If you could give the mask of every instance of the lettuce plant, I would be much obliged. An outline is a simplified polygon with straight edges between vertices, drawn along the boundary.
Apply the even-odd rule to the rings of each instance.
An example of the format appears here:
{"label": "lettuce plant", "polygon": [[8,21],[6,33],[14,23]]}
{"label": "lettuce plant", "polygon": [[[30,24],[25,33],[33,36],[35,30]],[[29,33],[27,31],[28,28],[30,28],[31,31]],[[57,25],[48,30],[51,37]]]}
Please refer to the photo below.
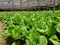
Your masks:
{"label": "lettuce plant", "polygon": [[[58,13],[57,11],[55,15],[53,15],[53,13],[50,12],[46,12],[44,11],[44,12],[39,12],[39,11],[36,11],[36,12],[14,12],[14,13],[12,12],[12,13],[7,13],[7,14],[4,14],[4,16],[0,15],[0,19],[3,20],[5,22],[5,29],[3,33],[3,37],[5,40],[6,38],[11,37],[14,39],[14,40],[11,45],[60,45],[60,39],[59,39],[59,36],[57,34],[60,34],[60,15],[59,15],[60,13]],[[57,32],[58,32],[58,33]],[[56,33],[57,33],[57,34]]]}

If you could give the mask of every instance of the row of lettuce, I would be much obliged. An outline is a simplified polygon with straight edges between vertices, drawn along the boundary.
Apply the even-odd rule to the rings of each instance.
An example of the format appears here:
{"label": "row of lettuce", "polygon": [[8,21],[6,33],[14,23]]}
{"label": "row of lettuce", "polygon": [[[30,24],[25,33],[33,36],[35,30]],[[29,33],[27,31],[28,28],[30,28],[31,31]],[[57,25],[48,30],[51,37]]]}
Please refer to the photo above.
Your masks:
{"label": "row of lettuce", "polygon": [[6,39],[9,37],[12,38],[13,42],[12,40],[12,44],[10,41],[9,43],[11,43],[11,45],[60,45],[60,36],[59,38],[60,34],[60,11],[56,11],[54,15],[51,11],[46,11],[48,12],[44,11],[34,11],[36,12],[32,11],[28,12],[22,11],[24,12],[14,12],[2,14],[0,14],[0,21],[3,21],[5,24],[4,29],[5,27],[3,34],[3,38]]}

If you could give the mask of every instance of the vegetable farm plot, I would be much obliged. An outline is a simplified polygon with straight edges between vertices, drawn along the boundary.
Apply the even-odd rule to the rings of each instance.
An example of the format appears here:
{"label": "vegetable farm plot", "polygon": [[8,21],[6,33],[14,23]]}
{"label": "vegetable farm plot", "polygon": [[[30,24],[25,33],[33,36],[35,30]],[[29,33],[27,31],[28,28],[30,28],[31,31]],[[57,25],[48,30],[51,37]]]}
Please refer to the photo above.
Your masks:
{"label": "vegetable farm plot", "polygon": [[52,11],[22,11],[20,12],[12,12],[8,13],[0,14],[0,21],[3,21],[4,23],[4,30],[2,36],[6,43],[6,45],[60,45],[60,11],[55,11],[55,15],[53,15]]}

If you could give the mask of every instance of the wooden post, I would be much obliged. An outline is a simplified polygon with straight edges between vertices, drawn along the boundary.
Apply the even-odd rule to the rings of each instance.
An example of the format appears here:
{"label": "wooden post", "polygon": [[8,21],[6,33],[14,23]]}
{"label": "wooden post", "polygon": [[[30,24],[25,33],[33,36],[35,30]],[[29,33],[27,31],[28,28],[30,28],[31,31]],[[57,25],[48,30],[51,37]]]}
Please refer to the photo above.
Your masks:
{"label": "wooden post", "polygon": [[40,0],[37,0],[38,4],[39,12],[40,10]]}
{"label": "wooden post", "polygon": [[9,8],[11,0],[9,0],[8,3],[8,10],[11,10],[10,6]]}
{"label": "wooden post", "polygon": [[27,12],[29,9],[29,0],[27,0]]}
{"label": "wooden post", "polygon": [[21,0],[20,1],[20,11],[21,9]]}
{"label": "wooden post", "polygon": [[14,0],[12,0],[12,9],[14,12]]}
{"label": "wooden post", "polygon": [[48,12],[48,10],[49,2],[48,4],[49,0],[46,0],[46,4],[47,10]]}
{"label": "wooden post", "polygon": [[53,0],[53,13],[55,13],[55,0]]}

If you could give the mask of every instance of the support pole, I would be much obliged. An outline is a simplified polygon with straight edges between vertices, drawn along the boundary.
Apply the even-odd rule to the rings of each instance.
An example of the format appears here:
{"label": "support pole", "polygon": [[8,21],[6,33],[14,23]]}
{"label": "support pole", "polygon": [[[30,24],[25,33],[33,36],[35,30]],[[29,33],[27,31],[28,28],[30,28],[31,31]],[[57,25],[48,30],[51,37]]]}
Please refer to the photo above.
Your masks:
{"label": "support pole", "polygon": [[55,13],[55,0],[53,0],[53,13]]}

